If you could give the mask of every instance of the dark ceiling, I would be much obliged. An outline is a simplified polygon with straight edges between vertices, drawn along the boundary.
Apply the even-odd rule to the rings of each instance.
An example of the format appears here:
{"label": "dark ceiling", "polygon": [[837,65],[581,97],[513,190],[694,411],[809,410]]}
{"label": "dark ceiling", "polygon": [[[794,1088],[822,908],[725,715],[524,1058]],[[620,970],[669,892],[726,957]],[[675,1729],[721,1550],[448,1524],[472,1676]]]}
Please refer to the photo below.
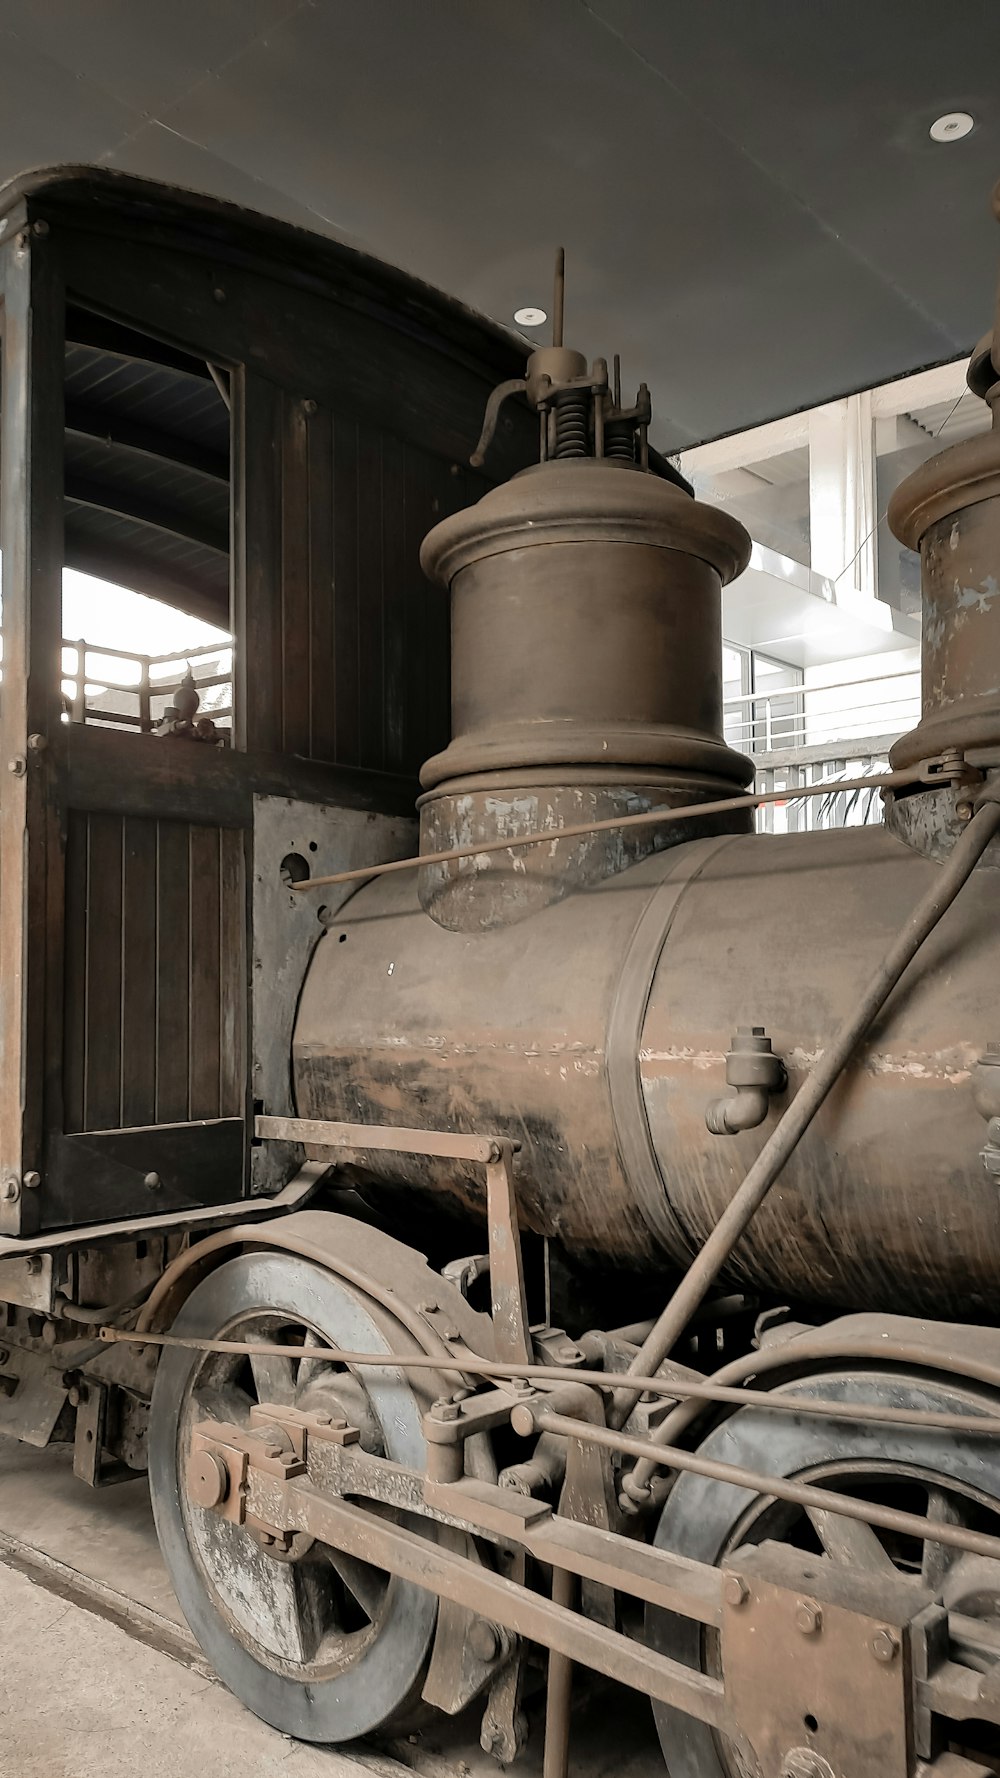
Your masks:
{"label": "dark ceiling", "polygon": [[[1000,172],[1000,4],[995,0],[527,0],[86,0],[4,0],[0,8],[0,177],[43,163],[95,161],[217,194],[346,240],[425,278],[505,323],[522,304],[547,306],[552,246],[564,241],[568,260],[567,338],[590,354],[622,351],[626,381],[647,378],[653,389],[659,442],[674,447],[740,428],[966,352],[991,319],[1000,237],[989,211],[989,190]],[[977,126],[965,140],[936,146],[927,133],[937,115],[968,110]]]}

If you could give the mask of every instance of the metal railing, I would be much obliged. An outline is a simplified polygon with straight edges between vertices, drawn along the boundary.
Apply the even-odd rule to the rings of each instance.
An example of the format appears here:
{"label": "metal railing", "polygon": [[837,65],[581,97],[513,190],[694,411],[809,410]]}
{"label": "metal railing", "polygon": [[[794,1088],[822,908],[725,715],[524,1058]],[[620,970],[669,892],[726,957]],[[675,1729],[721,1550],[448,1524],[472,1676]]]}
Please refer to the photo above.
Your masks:
{"label": "metal railing", "polygon": [[[883,816],[882,793],[875,784],[871,789],[839,789],[839,784],[887,772],[889,765],[887,750],[880,753],[865,752],[853,754],[843,752],[811,762],[757,764],[754,787],[761,792],[788,791],[788,801],[764,805],[757,812],[757,832],[792,833],[839,827],[881,823]],[[796,800],[796,791],[819,784],[828,785],[828,794]]]}
{"label": "metal railing", "polygon": [[[861,681],[851,680],[820,686],[795,686],[733,697],[725,701],[726,742],[752,757],[756,766],[755,788],[766,793],[788,789],[788,803],[765,806],[758,811],[758,830],[779,833],[878,823],[882,818],[882,801],[879,789],[840,791],[839,782],[887,771],[890,745],[920,719],[920,669],[908,669]],[[829,795],[796,801],[796,790],[818,784],[829,784]]]}
{"label": "metal railing", "polygon": [[199,714],[210,717],[219,729],[227,730],[232,724],[232,644],[214,644],[157,655],[142,654],[123,648],[109,648],[63,638],[62,651],[62,690],[65,720],[76,723],[152,732],[163,720],[190,669],[200,698]]}
{"label": "metal railing", "polygon": [[892,740],[917,723],[920,706],[920,670],[916,668],[885,674],[870,680],[853,680],[818,686],[793,686],[767,691],[756,691],[725,699],[724,711],[725,733],[728,744],[754,756],[822,745],[832,748],[848,741],[865,742],[876,736]]}

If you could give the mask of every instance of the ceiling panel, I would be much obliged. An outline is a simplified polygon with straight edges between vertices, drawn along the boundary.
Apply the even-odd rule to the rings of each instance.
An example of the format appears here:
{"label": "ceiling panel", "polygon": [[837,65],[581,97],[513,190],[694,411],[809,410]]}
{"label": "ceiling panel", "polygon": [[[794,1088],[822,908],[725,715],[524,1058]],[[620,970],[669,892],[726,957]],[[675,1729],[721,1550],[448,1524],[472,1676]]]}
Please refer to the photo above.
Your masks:
{"label": "ceiling panel", "polygon": [[[1000,7],[992,0],[842,0],[824,6],[777,0],[346,0],[73,0],[5,0],[0,7],[0,175],[42,162],[95,159],[225,196],[363,246],[508,323],[519,305],[547,303],[552,247],[568,248],[568,336],[590,354],[622,351],[627,381],[653,385],[656,441],[670,448],[723,434],[963,353],[989,323],[1000,238],[987,204],[1000,161]],[[953,108],[972,111],[977,128],[963,141],[937,146],[927,136],[933,117]]]}

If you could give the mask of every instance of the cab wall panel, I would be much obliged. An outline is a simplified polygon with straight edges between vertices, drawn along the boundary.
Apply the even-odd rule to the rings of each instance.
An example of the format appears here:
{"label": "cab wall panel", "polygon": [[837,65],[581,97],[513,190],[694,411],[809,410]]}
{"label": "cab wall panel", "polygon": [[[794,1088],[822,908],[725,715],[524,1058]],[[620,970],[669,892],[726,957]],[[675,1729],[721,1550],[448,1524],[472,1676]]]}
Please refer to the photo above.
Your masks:
{"label": "cab wall panel", "polygon": [[446,743],[450,733],[449,625],[447,600],[425,580],[419,565],[419,543],[440,517],[478,497],[487,483],[348,408],[333,407],[277,390],[248,370],[237,410],[246,524],[247,606],[259,612],[257,633],[265,644],[247,686],[247,735],[259,746],[270,720],[275,748],[296,757],[417,780],[423,761]]}
{"label": "cab wall panel", "polygon": [[67,1131],[105,1130],[239,1115],[243,1112],[245,972],[244,952],[245,892],[242,833],[202,824],[73,811],[69,819],[67,867],[64,1093]]}

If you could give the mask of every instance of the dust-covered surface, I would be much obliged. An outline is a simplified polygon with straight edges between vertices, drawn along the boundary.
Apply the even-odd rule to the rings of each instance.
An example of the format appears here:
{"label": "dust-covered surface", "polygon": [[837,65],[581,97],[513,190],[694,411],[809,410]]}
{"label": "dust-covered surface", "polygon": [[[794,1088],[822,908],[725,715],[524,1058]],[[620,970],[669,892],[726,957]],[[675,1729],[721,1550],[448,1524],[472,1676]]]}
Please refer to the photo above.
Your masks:
{"label": "dust-covered surface", "polygon": [[[0,1439],[0,1667],[5,1675],[0,1706],[0,1778],[169,1778],[204,1767],[215,1778],[256,1778],[273,1773],[290,1778],[404,1778],[408,1769],[423,1778],[499,1778],[501,1767],[477,1745],[481,1707],[475,1704],[457,1721],[441,1717],[412,1738],[378,1747],[352,1747],[347,1753],[295,1744],[258,1721],[212,1678],[185,1627],[159,1556],[144,1478],[94,1492],[74,1478],[69,1450],[36,1451]],[[580,1673],[573,1719],[571,1769],[575,1778],[661,1778],[664,1770],[647,1698],[609,1685],[588,1693],[587,1675]],[[529,1703],[530,1743],[511,1778],[539,1778],[542,1766],[542,1696],[540,1691]]]}

